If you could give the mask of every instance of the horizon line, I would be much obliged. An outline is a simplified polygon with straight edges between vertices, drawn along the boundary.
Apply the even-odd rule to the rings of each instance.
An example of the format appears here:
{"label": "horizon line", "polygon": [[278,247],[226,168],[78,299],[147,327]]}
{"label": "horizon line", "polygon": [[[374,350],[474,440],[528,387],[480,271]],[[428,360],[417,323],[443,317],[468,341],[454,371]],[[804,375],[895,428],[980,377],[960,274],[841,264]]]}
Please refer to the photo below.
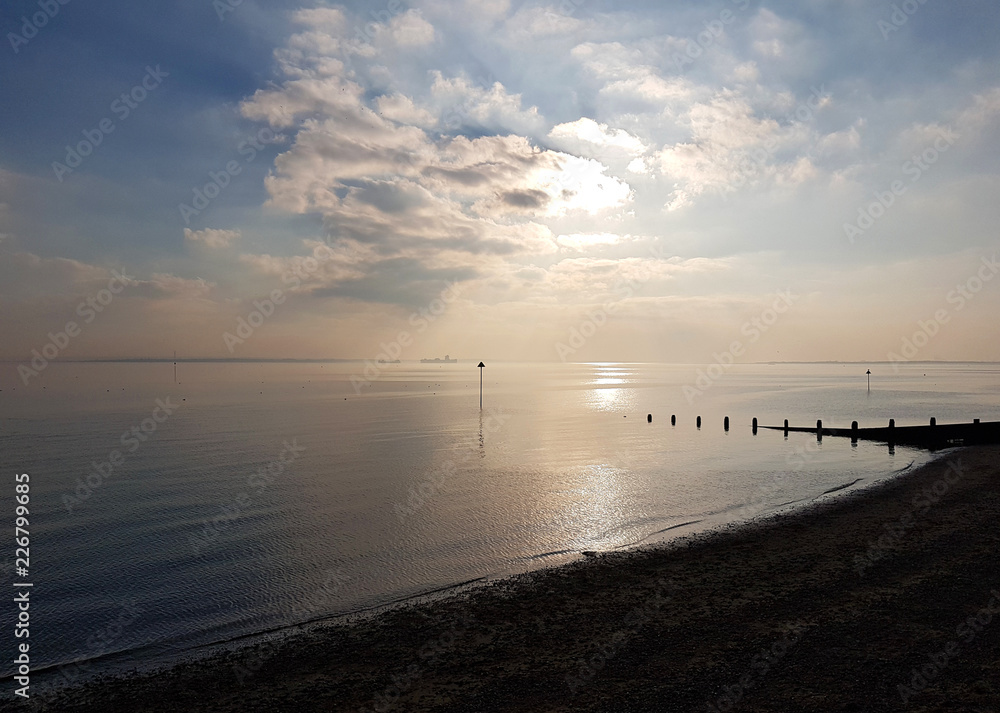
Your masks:
{"label": "horizon line", "polygon": [[[302,358],[280,357],[96,357],[92,358],[64,359],[47,360],[49,364],[60,363],[256,363],[342,363],[378,361],[369,357],[361,358]],[[661,364],[703,366],[704,362],[634,361],[618,361],[596,360],[573,362],[496,359],[493,362],[508,363],[552,364]],[[768,360],[767,361],[737,362],[733,365],[823,364],[849,364],[853,365],[876,364],[898,364],[902,362],[887,360],[790,360],[786,361]],[[1000,360],[909,360],[901,364],[1000,364]],[[31,360],[0,358],[0,363],[20,364]],[[481,357],[469,357],[453,360],[458,362],[465,361],[479,361]],[[407,359],[398,363],[420,363],[422,359]]]}

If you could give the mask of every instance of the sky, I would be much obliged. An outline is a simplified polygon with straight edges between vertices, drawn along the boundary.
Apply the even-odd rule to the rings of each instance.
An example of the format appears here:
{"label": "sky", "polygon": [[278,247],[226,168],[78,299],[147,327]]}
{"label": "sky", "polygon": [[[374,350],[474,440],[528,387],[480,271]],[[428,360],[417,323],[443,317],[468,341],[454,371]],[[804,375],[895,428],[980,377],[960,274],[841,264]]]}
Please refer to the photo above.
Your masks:
{"label": "sky", "polygon": [[182,0],[170,3],[9,0],[0,13],[0,358],[12,361],[132,357],[417,359],[427,357],[540,361],[646,361],[700,364],[766,361],[999,360],[1000,258],[1000,7],[993,0],[878,2],[855,0],[668,2],[437,0],[332,4],[241,0]]}

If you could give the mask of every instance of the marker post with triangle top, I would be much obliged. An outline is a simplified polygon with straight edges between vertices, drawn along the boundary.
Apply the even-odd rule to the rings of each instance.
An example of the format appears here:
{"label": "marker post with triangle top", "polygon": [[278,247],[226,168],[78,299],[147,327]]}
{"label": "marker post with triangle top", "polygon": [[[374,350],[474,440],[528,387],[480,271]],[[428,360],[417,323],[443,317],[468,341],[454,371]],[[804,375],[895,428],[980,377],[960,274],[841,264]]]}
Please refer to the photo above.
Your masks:
{"label": "marker post with triangle top", "polygon": [[478,368],[480,368],[481,381],[480,386],[480,410],[482,410],[483,388],[483,369],[485,368],[485,364],[481,361],[478,365]]}

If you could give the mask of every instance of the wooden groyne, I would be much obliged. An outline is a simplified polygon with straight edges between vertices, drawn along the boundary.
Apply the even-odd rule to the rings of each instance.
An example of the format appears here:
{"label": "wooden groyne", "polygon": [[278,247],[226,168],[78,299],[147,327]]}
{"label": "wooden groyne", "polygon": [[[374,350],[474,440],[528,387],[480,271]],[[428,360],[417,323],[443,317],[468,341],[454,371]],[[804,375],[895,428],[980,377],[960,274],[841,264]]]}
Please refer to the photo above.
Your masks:
{"label": "wooden groyne", "polygon": [[767,429],[787,432],[799,432],[814,433],[820,439],[824,436],[851,438],[852,441],[864,440],[887,443],[891,445],[902,445],[919,447],[933,450],[965,445],[1000,444],[1000,422],[981,422],[977,419],[970,423],[948,424],[937,424],[934,418],[929,425],[909,426],[896,426],[892,419],[887,427],[867,428],[859,428],[857,422],[853,422],[851,428],[826,428],[820,420],[815,427],[790,427],[786,419],[784,426],[761,426]]}

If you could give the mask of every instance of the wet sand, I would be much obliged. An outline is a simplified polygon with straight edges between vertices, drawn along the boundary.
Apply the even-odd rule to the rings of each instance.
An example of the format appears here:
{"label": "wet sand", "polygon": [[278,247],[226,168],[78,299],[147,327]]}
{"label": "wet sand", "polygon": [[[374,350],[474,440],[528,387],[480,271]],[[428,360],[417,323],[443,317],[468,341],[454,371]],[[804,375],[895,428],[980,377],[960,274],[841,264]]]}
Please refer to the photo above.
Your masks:
{"label": "wet sand", "polygon": [[394,609],[370,621],[328,627],[274,644],[191,663],[155,675],[98,682],[74,691],[42,710],[119,712],[130,711],[716,711],[998,711],[1000,700],[1000,446],[954,450],[896,480],[787,516],[642,551],[595,556],[579,563],[520,576],[446,600]]}

